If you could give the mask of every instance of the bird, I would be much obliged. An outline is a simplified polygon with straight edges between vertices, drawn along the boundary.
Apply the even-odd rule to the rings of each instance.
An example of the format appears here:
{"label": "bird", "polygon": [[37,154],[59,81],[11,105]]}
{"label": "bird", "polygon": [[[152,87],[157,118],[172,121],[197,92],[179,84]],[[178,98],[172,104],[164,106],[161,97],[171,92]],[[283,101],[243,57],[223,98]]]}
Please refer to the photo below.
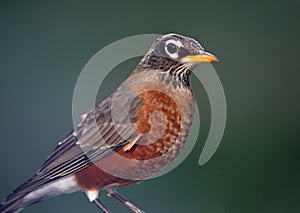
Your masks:
{"label": "bird", "polygon": [[190,76],[195,67],[202,63],[218,62],[217,57],[205,51],[203,47],[193,38],[173,33],[169,33],[161,36],[155,40],[150,48],[125,81],[119,86],[117,90],[88,112],[82,115],[79,124],[60,142],[42,165],[35,175],[19,186],[3,200],[0,206],[0,213],[16,213],[21,211],[26,207],[41,201],[64,194],[68,194],[78,191],[85,192],[89,200],[93,203],[104,213],[110,213],[109,209],[99,200],[99,192],[103,191],[123,204],[133,212],[140,213],[145,212],[115,190],[120,187],[141,182],[164,170],[176,157],[184,145],[192,124],[195,107],[195,99],[190,80]]}

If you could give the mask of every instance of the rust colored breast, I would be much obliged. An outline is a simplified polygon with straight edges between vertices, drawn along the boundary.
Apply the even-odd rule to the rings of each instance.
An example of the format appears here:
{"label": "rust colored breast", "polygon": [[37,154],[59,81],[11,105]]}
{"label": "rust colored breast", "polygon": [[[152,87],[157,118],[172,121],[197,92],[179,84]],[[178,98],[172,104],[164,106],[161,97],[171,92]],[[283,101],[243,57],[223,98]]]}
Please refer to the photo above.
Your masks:
{"label": "rust colored breast", "polygon": [[136,131],[142,135],[137,144],[132,147],[129,151],[119,150],[118,153],[120,155],[127,158],[141,160],[148,160],[159,156],[164,154],[169,151],[178,139],[181,126],[181,116],[180,112],[179,107],[176,103],[171,97],[164,93],[160,91],[150,90],[143,92],[137,97],[142,100],[143,104],[138,113],[138,118],[134,126],[136,129]]}
{"label": "rust colored breast", "polygon": [[[128,151],[121,149],[112,155],[118,155],[128,159],[139,160],[149,160],[160,156],[166,153],[172,149],[179,136],[181,117],[178,106],[172,98],[166,94],[159,91],[145,91],[136,98],[140,98],[143,104],[139,110],[137,118],[135,121],[134,126],[138,132],[142,135],[136,144]],[[128,172],[133,170],[133,167],[138,166],[138,164],[132,165],[122,162],[118,162],[118,159],[114,159],[114,156],[110,156],[90,166],[77,173],[75,176],[77,182],[84,190],[95,190],[110,185],[122,186],[137,182],[139,180],[130,180],[125,178],[121,178],[117,175],[110,174],[106,169],[102,170],[103,164],[107,165],[111,165],[114,171],[118,170]],[[133,163],[135,161],[129,161]],[[143,170],[148,168],[142,168]]]}
{"label": "rust colored breast", "polygon": [[114,153],[100,160],[93,165],[86,168],[76,174],[76,179],[79,185],[84,189],[98,189],[112,186],[116,187],[131,184],[146,179],[159,172],[169,164],[176,157],[183,146],[188,134],[192,121],[194,110],[194,99],[193,92],[188,89],[177,90],[170,86],[163,87],[156,79],[148,84],[146,83],[141,86],[133,87],[133,91],[139,95],[136,98],[140,99],[141,103],[138,111],[130,110],[137,113],[131,116],[133,126],[140,137],[130,146],[125,146]]}

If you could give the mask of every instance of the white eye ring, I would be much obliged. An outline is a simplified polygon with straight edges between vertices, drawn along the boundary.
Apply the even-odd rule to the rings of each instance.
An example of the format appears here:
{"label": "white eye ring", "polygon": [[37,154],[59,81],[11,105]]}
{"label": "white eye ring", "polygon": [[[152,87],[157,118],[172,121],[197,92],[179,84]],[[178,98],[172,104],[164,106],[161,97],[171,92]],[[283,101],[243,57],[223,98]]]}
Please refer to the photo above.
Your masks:
{"label": "white eye ring", "polygon": [[181,47],[183,46],[181,42],[176,40],[175,40],[171,39],[173,40],[168,40],[165,45],[165,52],[173,59],[177,59],[179,57],[178,52],[179,51],[173,52],[175,53],[171,53],[167,50],[169,49],[167,48],[169,44],[174,44],[177,48],[177,50]]}

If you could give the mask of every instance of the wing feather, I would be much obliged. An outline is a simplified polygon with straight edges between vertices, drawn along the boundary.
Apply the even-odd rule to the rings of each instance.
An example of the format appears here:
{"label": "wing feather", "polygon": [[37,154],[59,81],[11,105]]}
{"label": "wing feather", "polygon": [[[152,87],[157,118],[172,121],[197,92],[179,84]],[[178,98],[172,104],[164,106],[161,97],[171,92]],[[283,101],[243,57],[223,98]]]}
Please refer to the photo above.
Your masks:
{"label": "wing feather", "polygon": [[[74,174],[85,168],[95,162],[105,157],[118,150],[138,137],[136,132],[132,130],[132,125],[127,123],[120,123],[114,126],[111,116],[111,103],[112,95],[106,99],[95,109],[85,114],[84,118],[77,128],[71,132],[64,140],[60,142],[53,152],[34,176],[14,190],[5,200],[6,201],[13,200],[18,198],[61,178]],[[132,107],[133,111],[130,111],[132,117],[137,117],[134,114],[138,113],[138,109],[141,105],[142,99],[135,99],[134,103],[132,103],[138,107]],[[122,136],[117,132],[122,130]]]}

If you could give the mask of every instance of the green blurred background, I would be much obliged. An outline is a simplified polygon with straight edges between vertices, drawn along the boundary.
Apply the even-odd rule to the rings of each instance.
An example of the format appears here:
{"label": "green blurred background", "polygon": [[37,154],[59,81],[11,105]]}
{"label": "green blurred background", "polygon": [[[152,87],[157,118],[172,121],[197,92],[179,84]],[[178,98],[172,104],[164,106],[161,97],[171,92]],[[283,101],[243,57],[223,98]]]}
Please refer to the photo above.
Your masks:
{"label": "green blurred background", "polygon": [[[156,1],[123,3],[92,1],[0,1],[0,95],[1,99],[0,146],[0,200],[23,181],[33,175],[57,144],[72,128],[71,104],[73,91],[77,78],[87,61],[99,50],[112,42],[131,35],[151,33],[160,34],[175,32],[196,38],[206,49],[219,57],[220,62],[213,65],[218,73],[225,90],[228,107],[228,117],[226,129],[221,145],[211,160],[203,166],[198,166],[198,159],[207,136],[210,122],[210,111],[208,99],[200,83],[192,78],[201,116],[201,128],[197,144],[187,159],[173,171],[159,178],[150,180],[138,185],[121,188],[121,192],[148,212],[300,212],[300,165],[299,150],[300,98],[299,33],[300,1],[216,1],[172,1],[168,2]],[[76,193],[71,195],[58,197],[27,208],[23,212],[99,212],[87,199],[83,193]],[[101,90],[99,100],[112,92],[118,82],[122,82],[134,67],[139,59],[134,59],[121,65],[109,75]],[[112,212],[129,212],[124,206],[102,194],[102,198]]]}

